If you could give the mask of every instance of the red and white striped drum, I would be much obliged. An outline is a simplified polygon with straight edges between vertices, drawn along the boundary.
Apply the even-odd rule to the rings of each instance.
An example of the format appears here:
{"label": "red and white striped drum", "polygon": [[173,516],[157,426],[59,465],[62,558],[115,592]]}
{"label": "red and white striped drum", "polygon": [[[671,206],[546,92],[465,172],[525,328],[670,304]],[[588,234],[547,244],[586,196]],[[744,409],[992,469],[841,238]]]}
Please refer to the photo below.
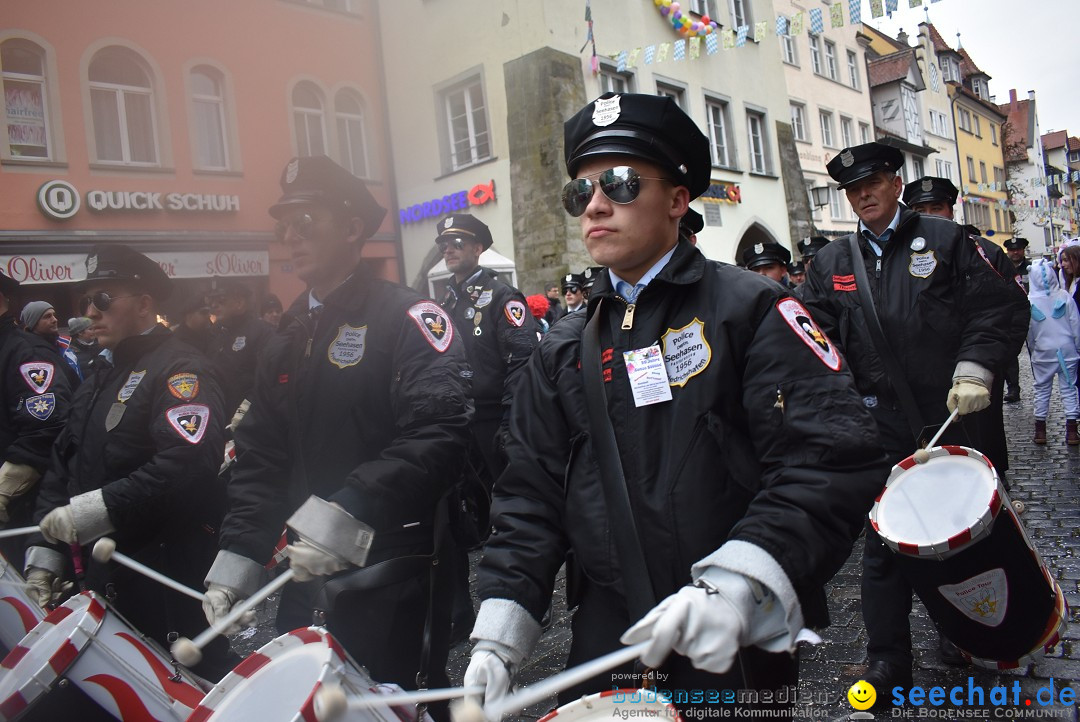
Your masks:
{"label": "red and white striped drum", "polygon": [[616,718],[640,717],[669,722],[680,722],[681,718],[676,708],[661,696],[649,690],[639,689],[617,689],[588,695],[559,707],[537,721],[540,722],[608,722]]}
{"label": "red and white striped drum", "polygon": [[[347,654],[335,639],[322,627],[309,627],[295,630],[276,638],[249,656],[220,681],[205,697],[187,722],[219,722],[256,720],[260,722],[294,721],[307,722],[318,719],[315,707],[316,693],[324,684],[340,685],[348,697],[367,697],[401,691],[397,686],[376,684]],[[368,722],[418,722],[415,707],[378,706],[352,711],[347,719]],[[426,714],[423,722],[432,722]]]}
{"label": "red and white striped drum", "polygon": [[942,446],[928,450],[929,460],[919,465],[911,456],[894,466],[884,489],[870,512],[870,522],[882,539],[897,555],[897,562],[940,630],[976,665],[997,670],[1025,666],[1058,641],[1066,623],[1067,609],[1061,589],[1033,546],[1015,512],[998,475],[986,455],[963,446]]}
{"label": "red and white striped drum", "polygon": [[60,677],[67,678],[110,714],[121,720],[185,720],[206,693],[189,674],[176,668],[164,654],[133,629],[94,592],[82,592],[51,612],[21,640],[0,664],[0,720],[15,720],[51,690]]}
{"label": "red and white striped drum", "polygon": [[0,554],[0,648],[6,653],[13,649],[45,616],[45,612],[27,592],[26,582],[15,566]]}

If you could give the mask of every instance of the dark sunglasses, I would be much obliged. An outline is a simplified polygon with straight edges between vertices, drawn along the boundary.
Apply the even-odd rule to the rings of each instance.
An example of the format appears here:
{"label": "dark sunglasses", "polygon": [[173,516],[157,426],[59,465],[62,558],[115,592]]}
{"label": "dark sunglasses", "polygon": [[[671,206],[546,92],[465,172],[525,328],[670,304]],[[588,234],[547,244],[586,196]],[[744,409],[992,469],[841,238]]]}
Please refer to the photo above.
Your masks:
{"label": "dark sunglasses", "polygon": [[445,252],[448,246],[461,251],[465,246],[465,241],[459,238],[456,238],[451,240],[447,240],[441,239],[436,242],[437,247],[440,252]]}
{"label": "dark sunglasses", "polygon": [[296,235],[303,239],[308,239],[316,221],[309,213],[304,213],[288,220],[279,220],[275,226],[275,234],[278,240],[284,240],[290,227],[291,227]]}
{"label": "dark sunglasses", "polygon": [[669,178],[657,177],[643,177],[631,166],[618,166],[598,173],[595,181],[588,178],[575,179],[565,185],[562,194],[562,203],[568,214],[574,217],[579,217],[584,213],[598,186],[603,194],[614,203],[624,205],[633,202],[640,194],[642,180],[657,180],[672,182]]}
{"label": "dark sunglasses", "polygon": [[134,295],[120,296],[112,296],[106,292],[97,292],[80,300],[80,309],[84,314],[91,304],[99,310],[103,312],[107,311],[115,301],[122,299],[135,297]]}
{"label": "dark sunglasses", "polygon": [[574,285],[569,285],[564,288],[564,293],[573,293],[575,294],[581,292],[581,287]]}

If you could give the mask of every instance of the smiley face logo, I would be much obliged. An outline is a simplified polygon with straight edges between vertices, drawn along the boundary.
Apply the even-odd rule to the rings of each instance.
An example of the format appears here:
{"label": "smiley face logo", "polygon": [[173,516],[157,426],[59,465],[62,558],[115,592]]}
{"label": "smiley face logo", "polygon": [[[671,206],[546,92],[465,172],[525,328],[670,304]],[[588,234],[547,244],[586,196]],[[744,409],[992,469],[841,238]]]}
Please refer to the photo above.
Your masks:
{"label": "smiley face logo", "polygon": [[849,689],[847,697],[849,702],[854,709],[859,710],[866,710],[873,706],[876,700],[876,690],[872,685],[864,680],[859,680]]}

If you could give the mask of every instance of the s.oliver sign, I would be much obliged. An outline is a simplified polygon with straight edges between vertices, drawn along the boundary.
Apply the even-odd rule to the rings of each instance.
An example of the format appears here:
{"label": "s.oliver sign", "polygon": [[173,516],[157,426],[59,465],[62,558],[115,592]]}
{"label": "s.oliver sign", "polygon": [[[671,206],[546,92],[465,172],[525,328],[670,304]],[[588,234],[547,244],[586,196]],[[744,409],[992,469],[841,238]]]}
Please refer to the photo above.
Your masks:
{"label": "s.oliver sign", "polygon": [[[145,255],[155,260],[171,278],[202,278],[240,276],[268,276],[269,266],[268,252],[262,251],[176,251],[172,252],[150,252]],[[58,253],[45,254],[0,255],[0,268],[7,275],[23,284],[36,284],[80,281],[86,279],[85,254]]]}

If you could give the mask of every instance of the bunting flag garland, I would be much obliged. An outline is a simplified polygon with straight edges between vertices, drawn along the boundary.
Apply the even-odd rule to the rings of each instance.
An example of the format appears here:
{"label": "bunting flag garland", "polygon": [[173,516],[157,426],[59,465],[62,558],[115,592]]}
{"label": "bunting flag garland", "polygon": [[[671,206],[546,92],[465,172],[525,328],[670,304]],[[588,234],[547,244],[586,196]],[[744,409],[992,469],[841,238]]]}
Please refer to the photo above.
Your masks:
{"label": "bunting flag garland", "polygon": [[914,8],[918,7],[922,4],[923,0],[909,0],[909,8]]}
{"label": "bunting flag garland", "polygon": [[685,59],[685,46],[686,40],[681,39],[674,42],[673,51],[673,61],[681,61]]}
{"label": "bunting flag garland", "polygon": [[735,44],[736,47],[741,47],[746,44],[749,26],[743,25],[738,28]]}
{"label": "bunting flag garland", "polygon": [[821,8],[813,8],[809,11],[810,21],[810,31],[812,34],[819,35],[824,32],[823,15]]}
{"label": "bunting flag garland", "polygon": [[699,58],[700,54],[701,36],[696,36],[689,39],[689,58],[692,60]]}
{"label": "bunting flag garland", "polygon": [[656,45],[650,45],[645,48],[644,55],[644,65],[651,65],[654,59],[656,50]]}
{"label": "bunting flag garland", "polygon": [[844,22],[842,8],[842,4],[839,2],[835,2],[830,9],[831,28],[840,28],[844,26]]}
{"label": "bunting flag garland", "polygon": [[768,24],[767,20],[755,23],[754,42],[761,43],[765,40],[767,34]]}
{"label": "bunting flag garland", "polygon": [[723,42],[723,46],[725,50],[735,48],[735,35],[733,30],[729,29],[722,30]]}
{"label": "bunting flag garland", "polygon": [[870,0],[871,16],[876,19],[882,17],[884,14],[884,12],[882,0]]}
{"label": "bunting flag garland", "polygon": [[621,73],[626,71],[628,54],[628,50],[622,50],[618,55],[616,63],[616,68],[617,72]]}
{"label": "bunting flag garland", "polygon": [[783,15],[778,15],[776,19],[775,30],[777,36],[786,35],[788,34],[788,18]]}
{"label": "bunting flag garland", "polygon": [[658,51],[656,61],[657,63],[661,63],[667,60],[668,54],[670,50],[671,44],[666,42],[660,45]]}
{"label": "bunting flag garland", "polygon": [[629,68],[633,68],[637,66],[638,59],[641,53],[641,48],[639,47],[633,49],[630,53],[627,65]]}
{"label": "bunting flag garland", "polygon": [[849,0],[849,13],[850,23],[853,25],[857,25],[861,23],[862,0]]}
{"label": "bunting flag garland", "polygon": [[804,13],[801,11],[794,15],[791,19],[790,34],[793,36],[798,36],[802,34],[803,30],[803,25]]}
{"label": "bunting flag garland", "polygon": [[706,35],[706,47],[708,55],[716,55],[719,51],[719,41],[717,36],[715,33]]}

